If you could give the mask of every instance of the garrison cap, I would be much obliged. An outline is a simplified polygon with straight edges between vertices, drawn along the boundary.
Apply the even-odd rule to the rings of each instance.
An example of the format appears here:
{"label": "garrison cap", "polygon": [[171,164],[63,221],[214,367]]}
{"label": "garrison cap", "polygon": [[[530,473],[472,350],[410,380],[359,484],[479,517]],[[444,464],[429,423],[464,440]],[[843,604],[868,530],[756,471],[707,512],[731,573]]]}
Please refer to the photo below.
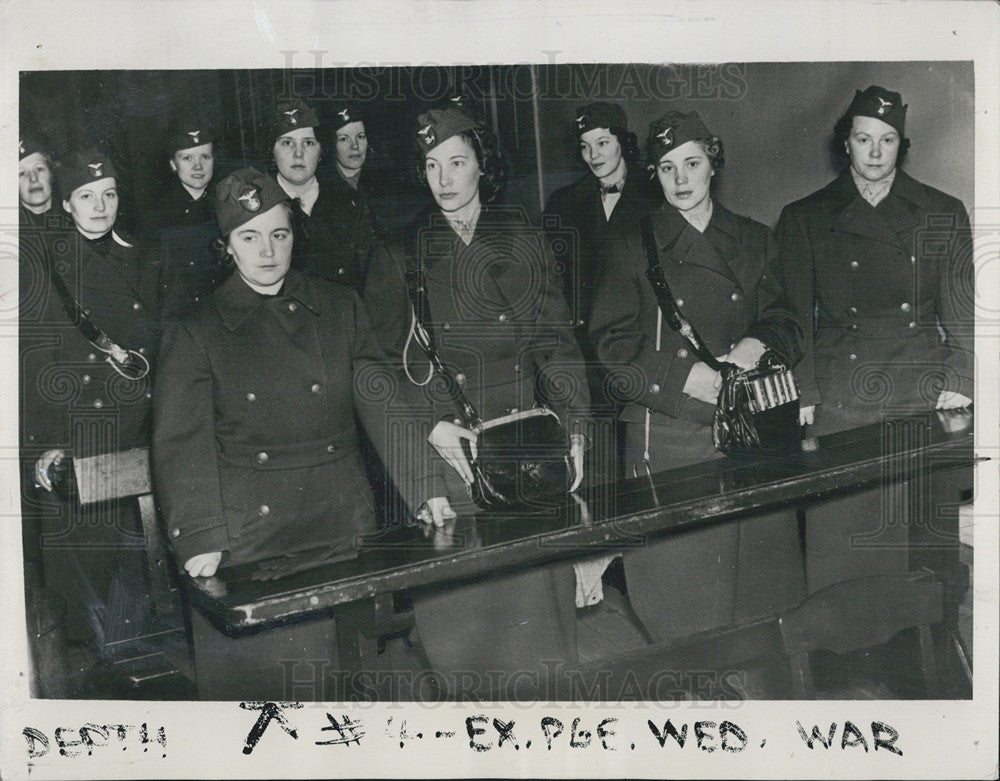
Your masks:
{"label": "garrison cap", "polygon": [[903,105],[901,95],[897,92],[891,92],[880,86],[872,85],[863,91],[857,91],[848,109],[847,114],[852,117],[857,116],[864,116],[878,119],[892,126],[899,133],[900,138],[904,138],[904,129],[905,117],[908,106]]}
{"label": "garrison cap", "polygon": [[604,128],[619,127],[627,130],[627,117],[623,108],[616,104],[605,102],[595,102],[577,109],[574,121],[577,135],[581,135],[596,128]]}
{"label": "garrison cap", "polygon": [[335,132],[348,124],[355,122],[364,122],[364,116],[357,104],[353,102],[342,102],[334,104],[333,118],[332,127]]}
{"label": "garrison cap", "polygon": [[179,150],[192,148],[215,142],[214,134],[210,127],[202,121],[194,119],[183,119],[172,124],[168,140],[168,151],[171,156]]}
{"label": "garrison cap", "polygon": [[466,114],[455,108],[433,109],[418,115],[416,137],[417,143],[422,151],[428,152],[449,138],[465,131],[477,129],[477,123]]}
{"label": "garrison cap", "polygon": [[87,184],[109,177],[117,179],[117,172],[110,160],[92,148],[71,154],[58,171],[60,189],[66,199],[77,189]]}
{"label": "garrison cap", "polygon": [[320,123],[317,112],[299,99],[278,102],[274,112],[269,119],[269,137],[272,142],[284,134],[300,128],[319,127]]}
{"label": "garrison cap", "polygon": [[34,138],[27,137],[19,139],[18,149],[20,161],[31,154],[38,153],[46,157],[50,157],[48,153]]}
{"label": "garrison cap", "polygon": [[703,122],[697,112],[693,111],[687,114],[672,110],[650,124],[647,148],[650,165],[656,165],[663,155],[689,141],[712,137],[712,133]]}
{"label": "garrison cap", "polygon": [[288,200],[288,196],[272,177],[252,167],[247,167],[238,170],[225,177],[216,187],[212,202],[222,236],[227,236],[234,230],[255,217]]}

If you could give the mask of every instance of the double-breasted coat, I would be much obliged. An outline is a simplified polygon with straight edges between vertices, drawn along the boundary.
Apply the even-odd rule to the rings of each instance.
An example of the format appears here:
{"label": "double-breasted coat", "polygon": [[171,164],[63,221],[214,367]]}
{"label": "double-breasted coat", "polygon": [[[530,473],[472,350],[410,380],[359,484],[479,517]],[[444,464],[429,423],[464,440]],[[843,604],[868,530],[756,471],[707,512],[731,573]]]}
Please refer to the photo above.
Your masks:
{"label": "double-breasted coat", "polygon": [[[522,208],[511,206],[483,206],[471,243],[467,247],[435,206],[422,211],[409,227],[393,233],[377,253],[366,283],[365,299],[386,352],[402,363],[411,319],[406,280],[408,235],[413,237],[414,258],[422,265],[435,345],[440,356],[484,421],[544,401],[556,411],[570,432],[585,432],[589,399],[582,358],[572,331],[570,317],[543,233],[529,224]],[[543,660],[576,661],[574,579],[570,565],[560,564],[495,575],[478,582],[414,597],[415,618],[425,652],[435,669],[449,673],[465,671],[479,676],[479,693],[489,697],[489,682],[496,671],[528,671],[544,676]],[[448,496],[459,513],[475,511],[457,474],[442,461],[439,465]],[[425,387],[435,420],[455,417],[456,408],[436,381]],[[409,371],[418,382],[426,376],[427,359],[413,343],[406,353]]]}
{"label": "double-breasted coat", "polygon": [[[390,434],[391,401],[364,384],[380,371],[389,371],[360,299],[350,290],[290,270],[278,296],[261,296],[234,273],[211,297],[193,306],[164,335],[156,393],[152,466],[169,539],[179,564],[198,554],[223,550],[225,567],[326,545],[351,548],[362,534],[375,530],[373,498],[361,457],[355,413],[379,451],[383,452]],[[397,485],[414,508],[429,496],[414,500],[407,475],[396,475]]]}
{"label": "double-breasted coat", "polygon": [[295,211],[296,244],[293,253],[293,266],[315,276],[349,286],[361,292],[379,234],[374,215],[361,180],[357,191],[336,173],[321,179],[319,195],[309,216],[298,206]]}
{"label": "double-breasted coat", "polygon": [[[874,208],[860,194],[847,168],[833,182],[783,210],[777,227],[781,274],[794,311],[804,333],[805,355],[795,371],[805,405],[817,404],[811,435],[820,435],[933,409],[941,389],[973,397],[974,270],[969,217],[961,202],[897,170],[888,195]],[[916,491],[906,483],[861,492],[812,506],[806,514],[806,571],[811,593],[839,581],[871,575],[905,572],[910,565],[907,549],[919,528],[939,528],[935,503],[957,504],[959,496],[939,496],[939,489]],[[916,499],[920,494],[931,497],[930,507]],[[937,477],[931,479],[933,487],[944,485]],[[929,563],[913,556],[914,566]],[[940,540],[932,540],[931,549],[940,547]]]}
{"label": "double-breasted coat", "polygon": [[160,290],[161,306],[164,322],[172,319],[189,303],[207,297],[232,271],[212,244],[221,236],[208,193],[197,199],[193,198],[176,177],[172,177],[165,189],[161,192],[145,220],[144,230],[149,240],[156,244],[160,271]]}
{"label": "double-breasted coat", "polygon": [[[648,451],[650,471],[657,472],[719,457],[711,442],[714,406],[685,394],[682,389],[697,358],[684,338],[659,320],[656,297],[646,276],[647,256],[640,230],[610,243],[604,276],[598,286],[591,323],[591,337],[615,391],[625,403],[621,416],[626,426],[626,470],[644,474],[644,456]],[[801,596],[802,576],[794,514],[780,512],[649,541],[646,547],[624,555],[630,601],[653,637],[664,641],[781,609]],[[777,248],[767,227],[733,213],[715,201],[709,224],[702,234],[665,202],[651,217],[658,258],[678,305],[715,356],[727,354],[744,336],[757,338],[793,365],[800,353],[798,328],[774,272]]]}
{"label": "double-breasted coat", "polygon": [[[81,508],[75,499],[60,501],[60,496],[33,487],[34,462],[47,450],[60,449],[73,459],[149,445],[152,373],[138,380],[129,380],[113,369],[102,352],[86,338],[66,310],[52,280],[57,275],[94,324],[119,346],[140,353],[154,366],[159,331],[156,301],[156,267],[136,244],[112,230],[94,242],[83,237],[68,218],[51,217],[39,227],[22,226],[21,246],[20,355],[21,445],[25,495],[25,517],[38,517],[42,559],[47,585],[67,601],[65,629],[71,639],[117,640],[139,628],[141,617],[133,613],[130,625],[115,623],[130,613],[127,608],[105,608],[115,578],[132,583],[141,565],[142,535],[134,502],[105,503]],[[137,609],[142,596],[127,594],[124,599]]]}

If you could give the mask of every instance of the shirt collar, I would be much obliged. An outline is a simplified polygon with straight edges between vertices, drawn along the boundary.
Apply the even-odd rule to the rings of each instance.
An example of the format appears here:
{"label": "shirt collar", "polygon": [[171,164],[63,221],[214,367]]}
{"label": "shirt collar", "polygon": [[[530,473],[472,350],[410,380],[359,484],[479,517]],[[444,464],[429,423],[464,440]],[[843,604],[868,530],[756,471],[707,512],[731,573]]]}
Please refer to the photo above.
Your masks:
{"label": "shirt collar", "polygon": [[319,184],[318,179],[314,176],[306,183],[302,185],[297,185],[288,181],[279,172],[277,175],[277,180],[279,184],[289,197],[298,200],[302,209],[307,215],[311,215],[311,211],[319,196]]}

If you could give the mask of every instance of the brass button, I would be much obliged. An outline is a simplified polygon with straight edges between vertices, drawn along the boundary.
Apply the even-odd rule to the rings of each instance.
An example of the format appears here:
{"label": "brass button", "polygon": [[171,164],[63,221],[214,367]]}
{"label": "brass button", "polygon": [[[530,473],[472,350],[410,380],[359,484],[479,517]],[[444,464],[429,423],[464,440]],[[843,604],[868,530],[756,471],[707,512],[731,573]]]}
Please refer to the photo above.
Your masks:
{"label": "brass button", "polygon": [[502,323],[506,322],[508,318],[507,317],[506,313],[502,313],[504,314],[499,315],[498,320]]}
{"label": "brass button", "polygon": [[911,308],[910,304],[906,302],[903,302],[900,307],[902,312],[909,312]]}
{"label": "brass button", "polygon": [[256,457],[257,462],[261,464],[265,464],[269,461],[269,457],[267,453],[262,451],[262,452],[258,453]]}
{"label": "brass button", "polygon": [[298,307],[297,303],[291,301],[288,305],[288,310],[293,313],[297,311]]}
{"label": "brass button", "polygon": [[466,382],[466,375],[463,373],[457,373],[455,376],[455,380],[458,385],[464,385]]}
{"label": "brass button", "polygon": [[266,516],[270,513],[270,509],[268,505],[265,504],[260,506],[258,511],[260,516]]}
{"label": "brass button", "polygon": [[246,395],[246,400],[251,403],[256,401],[257,397],[256,396],[253,392],[248,392]]}
{"label": "brass button", "polygon": [[739,301],[741,297],[739,292],[732,292],[731,299],[734,303],[735,302]]}
{"label": "brass button", "polygon": [[89,384],[91,381],[91,376],[87,374],[82,375],[82,382],[85,384]]}
{"label": "brass button", "polygon": [[851,261],[850,266],[851,269],[856,270],[859,266],[859,265],[858,261]]}
{"label": "brass button", "polygon": [[142,306],[140,302],[136,301],[137,302],[134,302],[132,306],[133,310],[138,311],[142,309]]}
{"label": "brass button", "polygon": [[858,312],[857,308],[852,306],[849,310],[851,314],[856,315]]}
{"label": "brass button", "polygon": [[685,358],[688,356],[688,352],[685,348],[681,348],[677,350],[677,356],[680,358]]}
{"label": "brass button", "polygon": [[659,385],[654,383],[650,386],[649,390],[651,394],[657,394],[659,393],[661,389]]}
{"label": "brass button", "polygon": [[170,532],[170,536],[175,539],[179,537],[181,533],[180,529],[176,527],[173,527]]}
{"label": "brass button", "polygon": [[94,408],[95,408],[99,409],[103,407],[103,401],[100,399],[96,399],[93,403]]}
{"label": "brass button", "polygon": [[337,445],[335,444],[329,444],[326,449],[328,453],[335,453],[337,449]]}
{"label": "brass button", "polygon": [[916,322],[911,322],[908,324],[908,328],[912,329],[916,328],[917,324]]}
{"label": "brass button", "polygon": [[321,384],[317,383],[316,383],[312,385],[310,389],[313,394],[318,394],[321,392],[322,388]]}
{"label": "brass button", "polygon": [[856,361],[857,359],[857,355],[852,353],[852,354],[849,355],[849,359],[852,361]]}
{"label": "brass button", "polygon": [[342,276],[343,275],[345,274],[345,270],[343,267],[339,267],[337,271],[337,274]]}

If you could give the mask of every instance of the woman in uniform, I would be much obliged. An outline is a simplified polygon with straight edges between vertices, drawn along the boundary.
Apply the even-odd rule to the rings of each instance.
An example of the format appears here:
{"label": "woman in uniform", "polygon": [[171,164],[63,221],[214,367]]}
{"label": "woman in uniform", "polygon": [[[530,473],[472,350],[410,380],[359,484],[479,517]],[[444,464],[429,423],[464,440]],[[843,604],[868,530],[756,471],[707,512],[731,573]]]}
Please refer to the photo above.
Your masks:
{"label": "woman in uniform", "polygon": [[[768,348],[791,364],[799,357],[799,332],[772,270],[777,250],[767,227],[729,211],[711,197],[711,182],[725,160],[722,141],[711,133],[697,114],[671,111],[650,125],[648,157],[667,201],[650,215],[658,260],[680,308],[715,355],[744,368],[753,367]],[[655,294],[646,277],[647,256],[640,229],[610,243],[604,276],[597,288],[590,333],[612,386],[625,403],[621,417],[626,427],[625,465],[630,475],[648,474],[720,457],[713,447],[712,421],[721,381],[718,374],[692,354],[687,342],[660,317]],[[802,574],[795,512],[779,512],[647,541],[646,547],[625,553],[624,565],[630,603],[653,639],[658,643],[777,611],[802,597]]]}
{"label": "woman in uniform", "polygon": [[[427,360],[409,338],[412,321],[406,279],[407,268],[422,271],[431,323],[426,323],[439,355],[484,421],[547,401],[571,432],[577,475],[581,475],[588,396],[581,358],[543,233],[529,225],[522,208],[497,205],[507,177],[495,136],[459,109],[433,109],[419,116],[416,139],[421,155],[420,178],[426,182],[436,203],[419,213],[409,226],[395,233],[377,253],[364,294],[386,353],[404,366],[414,382],[426,382]],[[573,568],[561,565],[490,577],[477,583],[415,598],[416,625],[429,660],[439,672],[467,671],[480,674],[480,694],[490,695],[487,672],[524,670],[544,675],[541,660],[559,659],[571,664],[575,657]],[[459,428],[459,435],[474,441],[474,434],[451,423],[456,407],[439,393],[431,393],[436,425],[430,437],[447,462],[442,473],[452,506],[462,514],[474,512],[467,489],[472,473],[461,449],[441,444],[439,436]],[[535,691],[503,691],[503,696],[534,696]]]}
{"label": "woman in uniform", "polygon": [[[834,151],[850,163],[832,183],[783,209],[777,228],[783,280],[805,339],[805,353],[795,372],[802,392],[802,421],[811,435],[820,435],[933,409],[955,409],[970,406],[973,393],[973,269],[968,216],[962,202],[914,179],[899,168],[910,144],[904,133],[906,109],[899,94],[874,85],[858,92],[834,129]],[[886,502],[881,488],[813,506],[807,513],[807,574],[810,593],[838,581],[869,575],[906,572],[909,519],[906,503]],[[882,507],[892,508],[893,516],[886,517]]]}
{"label": "woman in uniform", "polygon": [[[542,217],[542,223],[558,247],[565,247],[565,251],[556,253],[557,264],[563,269],[566,294],[576,325],[577,338],[588,365],[588,377],[595,418],[605,417],[609,422],[618,414],[614,404],[604,391],[604,374],[600,368],[587,331],[596,283],[603,268],[606,244],[611,237],[620,236],[638,229],[639,218],[662,203],[662,194],[639,167],[639,148],[636,133],[629,131],[625,111],[617,104],[597,102],[576,109],[574,123],[579,155],[589,172],[575,182],[554,192],[549,199]],[[619,455],[619,434],[611,424],[598,439],[589,461],[595,480],[611,481],[616,477]]]}
{"label": "woman in uniform", "polygon": [[[372,497],[360,453],[355,413],[378,448],[386,445],[387,408],[356,390],[371,371],[386,371],[385,362],[361,301],[353,292],[289,269],[293,250],[292,212],[285,193],[270,176],[249,167],[227,176],[217,187],[214,206],[235,273],[210,297],[190,309],[165,333],[156,398],[152,464],[169,539],[179,566],[192,577],[209,577],[219,569],[309,551],[329,562],[354,556],[362,535],[376,530]],[[336,660],[330,622],[316,621],[231,642],[194,612],[192,622],[200,666],[196,673],[201,696],[286,698],[282,659]],[[408,474],[393,475],[407,500],[413,498]]]}
{"label": "woman in uniform", "polygon": [[44,277],[25,300],[33,314],[22,311],[22,442],[35,459],[34,482],[38,499],[51,503],[43,523],[42,554],[47,585],[68,600],[66,635],[71,639],[95,639],[97,651],[103,652],[106,644],[143,631],[145,589],[138,582],[142,564],[142,531],[134,501],[79,507],[70,489],[71,459],[148,445],[151,380],[150,369],[158,339],[155,268],[116,226],[120,198],[116,170],[107,158],[92,150],[71,155],[58,172],[63,209],[73,221],[68,230],[49,229],[40,234],[44,250],[37,268]]}
{"label": "woman in uniform", "polygon": [[45,216],[51,213],[54,205],[52,160],[40,145],[30,138],[19,139],[18,149],[19,153],[19,224],[38,227],[43,224]]}
{"label": "woman in uniform", "polygon": [[271,118],[269,135],[279,184],[294,202],[297,240],[293,260],[293,267],[318,277],[345,285],[360,291],[377,233],[372,212],[360,188],[360,174],[367,152],[367,138],[362,120],[355,107],[343,105],[336,114],[333,129],[336,134],[336,175],[320,180],[316,175],[323,153],[323,145],[316,133],[321,123],[317,112],[299,99],[280,103]]}
{"label": "woman in uniform", "polygon": [[219,238],[219,232],[208,194],[214,171],[215,151],[214,135],[206,123],[189,119],[174,123],[168,137],[168,165],[172,174],[167,187],[158,197],[144,229],[159,249],[161,300],[164,321],[172,319],[183,307],[208,295],[227,276],[229,269],[219,262],[218,253],[212,250],[213,242]]}

